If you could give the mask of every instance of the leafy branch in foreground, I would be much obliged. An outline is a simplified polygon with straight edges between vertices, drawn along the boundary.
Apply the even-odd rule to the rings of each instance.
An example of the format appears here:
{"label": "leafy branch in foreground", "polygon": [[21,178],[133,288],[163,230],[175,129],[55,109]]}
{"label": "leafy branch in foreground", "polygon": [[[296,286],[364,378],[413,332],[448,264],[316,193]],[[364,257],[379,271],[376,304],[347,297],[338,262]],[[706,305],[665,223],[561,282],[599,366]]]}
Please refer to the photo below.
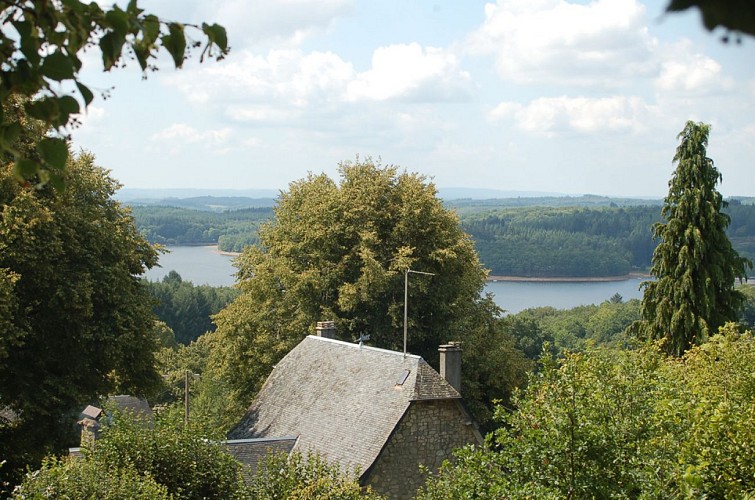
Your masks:
{"label": "leafy branch in foreground", "polygon": [[[16,117],[0,112],[0,153],[15,162],[15,174],[20,180],[48,183],[59,189],[65,186],[63,174],[68,156],[68,149],[65,143],[66,132],[77,124],[77,116],[94,100],[94,92],[79,79],[82,62],[79,56],[84,50],[98,47],[101,53],[104,70],[125,66],[125,59],[136,59],[143,72],[158,69],[154,62],[163,48],[170,54],[176,68],[181,68],[189,52],[202,47],[200,62],[207,58],[221,59],[229,52],[225,28],[216,24],[195,25],[163,20],[139,8],[136,0],[131,0],[125,10],[116,5],[104,10],[96,2],[86,3],[79,0],[15,0],[2,3],[0,42],[0,101],[5,105],[15,96],[34,98],[25,104],[28,115],[45,123],[54,133],[39,142],[33,155],[24,154],[13,146],[21,133],[22,125]],[[205,42],[194,40],[187,32],[188,27],[204,36]]]}

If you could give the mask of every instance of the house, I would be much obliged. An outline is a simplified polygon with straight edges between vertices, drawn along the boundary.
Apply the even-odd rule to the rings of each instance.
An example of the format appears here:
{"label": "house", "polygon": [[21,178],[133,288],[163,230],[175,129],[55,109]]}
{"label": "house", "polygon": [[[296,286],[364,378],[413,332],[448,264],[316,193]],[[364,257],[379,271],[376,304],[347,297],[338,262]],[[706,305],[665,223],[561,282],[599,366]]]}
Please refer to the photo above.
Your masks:
{"label": "house", "polygon": [[[81,445],[80,447],[69,448],[69,455],[77,457],[81,456],[81,447],[96,441],[99,437],[103,422],[103,419],[107,420],[106,412],[102,409],[92,405],[88,405],[80,414],[77,423],[81,429]],[[151,428],[154,420],[154,414],[146,399],[136,397],[128,395],[118,395],[108,397],[107,402],[108,406],[120,412],[129,414],[134,418],[139,419],[145,427]]]}
{"label": "house", "polygon": [[[280,437],[268,439],[246,439],[226,440],[218,443],[242,465],[242,475],[245,481],[250,482],[256,474],[259,466],[271,453],[290,453],[296,441],[296,437]],[[78,424],[81,428],[81,447],[69,448],[69,455],[78,458],[82,456],[82,447],[90,445],[99,438],[102,427],[107,425],[109,418],[106,411],[93,405],[88,405],[80,414]],[[154,423],[154,413],[145,399],[124,395],[108,397],[107,406],[120,412],[129,414],[133,418],[138,419],[144,429],[151,429]]]}
{"label": "house", "polygon": [[425,481],[419,465],[435,470],[452,455],[452,450],[471,443],[482,444],[482,438],[472,418],[463,405],[459,391],[461,368],[461,348],[453,344],[439,347],[443,377],[418,356],[335,340],[331,322],[318,323],[318,336],[308,336],[276,365],[246,414],[228,435],[230,439],[271,438],[283,436],[297,436],[293,451],[314,451],[349,471],[357,470],[360,482],[391,498],[410,498]]}

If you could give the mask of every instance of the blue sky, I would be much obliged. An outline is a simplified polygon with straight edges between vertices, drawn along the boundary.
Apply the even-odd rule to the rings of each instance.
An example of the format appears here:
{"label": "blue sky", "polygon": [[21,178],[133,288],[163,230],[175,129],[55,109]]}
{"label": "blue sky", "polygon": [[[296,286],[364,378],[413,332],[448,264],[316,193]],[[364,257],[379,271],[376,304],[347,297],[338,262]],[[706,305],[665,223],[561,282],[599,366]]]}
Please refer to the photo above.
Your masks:
{"label": "blue sky", "polygon": [[173,70],[167,58],[145,82],[135,65],[105,75],[95,53],[87,55],[82,80],[100,91],[113,88],[108,99],[96,98],[74,134],[74,147],[87,149],[128,188],[206,188],[281,189],[310,172],[336,175],[338,163],[368,156],[429,176],[439,186],[622,196],[664,196],[671,173],[676,136],[688,119],[712,124],[709,153],[724,177],[720,189],[725,196],[755,194],[755,38],[745,38],[742,45],[720,43],[720,34],[704,31],[697,12],[665,15],[665,2],[629,0],[566,1],[560,0],[501,0],[497,3],[450,0],[425,1],[293,0],[156,0],[139,3],[148,11],[172,20],[217,22],[227,27],[232,52],[223,62],[189,60],[182,71]]}

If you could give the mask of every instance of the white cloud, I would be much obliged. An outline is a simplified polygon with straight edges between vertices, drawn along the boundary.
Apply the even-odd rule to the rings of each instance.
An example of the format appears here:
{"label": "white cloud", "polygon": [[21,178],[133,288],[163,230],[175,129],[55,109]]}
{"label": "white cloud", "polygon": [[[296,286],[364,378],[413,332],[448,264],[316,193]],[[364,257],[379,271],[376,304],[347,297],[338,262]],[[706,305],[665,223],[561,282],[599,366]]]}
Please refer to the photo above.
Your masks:
{"label": "white cloud", "polygon": [[459,61],[453,54],[434,47],[424,48],[417,43],[392,45],[378,48],[373,54],[371,69],[358,75],[348,86],[348,99],[354,101],[366,99],[379,101],[401,98],[423,101],[445,100],[467,95],[471,79],[469,74],[459,69]]}
{"label": "white cloud", "polygon": [[505,80],[522,84],[561,84],[611,87],[621,83],[623,79],[646,75],[654,71],[654,64],[650,56],[656,42],[647,32],[645,7],[636,0],[597,0],[587,3],[572,3],[562,0],[499,0],[497,4],[487,4],[485,8],[486,21],[468,40],[468,47],[475,52],[495,54],[498,74]]}
{"label": "white cloud", "polygon": [[176,123],[152,135],[149,140],[163,143],[167,141],[170,145],[174,146],[178,144],[204,143],[208,146],[212,146],[222,144],[226,142],[231,134],[231,129],[227,128],[212,130],[201,131],[189,125],[182,123]]}
{"label": "white cloud", "polygon": [[270,50],[265,57],[246,51],[223,63],[175,73],[164,78],[169,85],[177,88],[193,102],[204,106],[219,107],[226,116],[238,121],[261,122],[268,120],[278,122],[308,115],[326,115],[337,114],[336,109],[366,101],[432,102],[467,99],[470,94],[471,77],[459,68],[459,60],[453,55],[437,48],[424,48],[417,44],[381,47],[374,52],[371,69],[358,74],[351,64],[332,52],[315,52],[305,53],[298,49]]}
{"label": "white cloud", "polygon": [[234,121],[243,122],[255,122],[264,123],[267,125],[282,125],[299,117],[300,113],[291,110],[281,109],[273,106],[261,105],[240,105],[227,108],[226,116]]}
{"label": "white cloud", "polygon": [[538,98],[525,105],[508,102],[501,103],[489,113],[493,120],[513,120],[518,128],[526,132],[541,135],[552,136],[566,132],[592,133],[603,132],[636,132],[645,128],[643,124],[653,112],[651,107],[638,97],[626,96],[619,96],[604,98],[570,97],[563,96],[552,98]]}
{"label": "white cloud", "polygon": [[197,17],[203,19],[210,19],[226,27],[232,47],[237,48],[262,43],[273,43],[279,46],[296,46],[312,34],[327,31],[338,18],[351,15],[355,8],[355,0],[216,0],[206,1],[199,3]]}
{"label": "white cloud", "polygon": [[724,76],[721,64],[707,56],[693,51],[690,42],[682,42],[671,48],[662,64],[661,70],[656,80],[656,85],[659,90],[686,96],[690,95],[703,96],[729,90],[733,87],[734,83],[731,78]]}
{"label": "white cloud", "polygon": [[176,73],[168,78],[169,83],[176,86],[191,100],[196,103],[234,106],[238,103],[258,103],[301,106],[340,98],[347,84],[355,75],[352,66],[331,52],[313,52],[306,55],[295,49],[272,50],[264,57],[245,51],[230,61],[225,61],[221,64],[199,68],[189,72]]}

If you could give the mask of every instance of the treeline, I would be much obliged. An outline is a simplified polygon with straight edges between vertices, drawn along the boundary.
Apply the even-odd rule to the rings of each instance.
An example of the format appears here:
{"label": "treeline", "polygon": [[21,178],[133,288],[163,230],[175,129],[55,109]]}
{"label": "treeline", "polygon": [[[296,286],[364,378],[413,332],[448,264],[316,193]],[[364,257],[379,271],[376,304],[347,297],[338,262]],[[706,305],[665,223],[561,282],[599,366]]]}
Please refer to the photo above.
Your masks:
{"label": "treeline", "polygon": [[467,216],[462,221],[462,226],[474,239],[482,262],[496,275],[547,277],[591,277],[625,275],[633,269],[644,269],[649,266],[655,244],[652,239],[652,224],[660,220],[660,209],[654,206],[593,208],[575,207],[559,208],[537,207],[512,208]]}
{"label": "treeline", "polygon": [[[657,243],[652,237],[652,224],[661,221],[660,207],[654,206],[633,206],[629,207],[602,207],[598,208],[570,207],[555,208],[543,207],[508,208],[485,213],[470,214],[462,219],[462,228],[474,238],[481,261],[496,275],[547,277],[590,277],[624,275],[633,270],[645,270],[650,266],[653,252]],[[727,232],[735,249],[744,257],[755,259],[755,205],[741,203],[734,199],[725,211],[732,219]]]}
{"label": "treeline", "polygon": [[[624,206],[599,205],[585,206],[506,206],[506,200],[498,200],[500,205],[463,203],[455,210],[460,210],[463,230],[473,237],[481,263],[495,275],[542,277],[592,277],[625,275],[634,270],[647,270],[656,244],[652,237],[652,224],[661,221],[660,207],[656,205]],[[132,209],[136,224],[141,234],[151,242],[169,245],[217,244],[222,251],[241,252],[245,246],[258,244],[258,226],[273,216],[272,206],[220,212],[213,212],[161,206],[139,206]],[[726,212],[732,217],[728,233],[736,250],[743,256],[755,259],[755,205],[732,200]]]}
{"label": "treeline", "polygon": [[230,287],[214,287],[206,285],[195,286],[192,282],[183,280],[177,271],[170,271],[161,281],[157,282],[144,281],[150,294],[154,298],[153,311],[159,320],[165,323],[173,332],[175,341],[185,345],[195,340],[201,335],[215,330],[215,325],[212,321],[212,316],[220,311],[239,295],[239,291]]}
{"label": "treeline", "polygon": [[242,251],[244,246],[258,244],[257,231],[260,223],[271,218],[273,213],[271,207],[260,207],[220,212],[202,211],[176,207],[156,206],[133,206],[132,213],[137,227],[141,235],[151,242],[166,245],[183,245],[218,244],[222,251]]}

